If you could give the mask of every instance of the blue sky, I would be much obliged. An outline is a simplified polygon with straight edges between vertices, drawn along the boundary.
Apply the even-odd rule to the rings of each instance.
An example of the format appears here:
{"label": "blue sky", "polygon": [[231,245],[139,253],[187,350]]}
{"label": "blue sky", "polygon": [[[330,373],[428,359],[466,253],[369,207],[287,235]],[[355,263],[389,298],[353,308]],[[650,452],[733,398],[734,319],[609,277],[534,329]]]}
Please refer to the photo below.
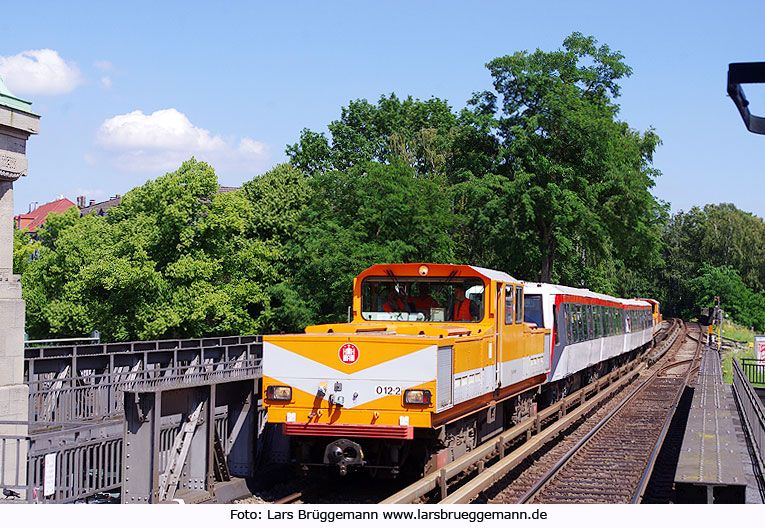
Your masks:
{"label": "blue sky", "polygon": [[[322,131],[352,99],[377,100],[381,94],[445,99],[458,111],[473,92],[491,88],[486,61],[520,50],[556,50],[568,34],[578,30],[623,53],[635,72],[623,84],[620,118],[642,132],[652,126],[663,140],[653,163],[662,172],[653,193],[676,211],[708,203],[730,202],[761,217],[765,216],[764,186],[765,137],[748,133],[725,89],[729,62],[765,61],[765,44],[757,33],[765,11],[764,2],[654,2],[573,1],[527,2],[331,2],[151,2],[135,1],[130,3],[30,2],[25,13],[0,19],[0,74],[14,94],[30,101],[41,117],[41,133],[28,140],[29,176],[15,183],[15,212],[26,212],[30,202],[44,203],[63,195],[74,201],[80,193],[99,202],[172,170],[191,154],[214,165],[222,185],[238,185],[286,160],[285,146],[296,141],[302,128]],[[765,88],[746,86],[754,114],[765,115]]]}

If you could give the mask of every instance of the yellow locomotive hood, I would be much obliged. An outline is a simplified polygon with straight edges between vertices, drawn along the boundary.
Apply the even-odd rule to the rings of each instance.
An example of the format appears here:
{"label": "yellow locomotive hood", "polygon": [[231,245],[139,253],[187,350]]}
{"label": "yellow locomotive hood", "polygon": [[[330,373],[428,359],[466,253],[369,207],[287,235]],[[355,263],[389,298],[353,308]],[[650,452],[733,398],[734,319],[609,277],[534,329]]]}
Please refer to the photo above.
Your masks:
{"label": "yellow locomotive hood", "polygon": [[383,396],[400,396],[408,389],[435,383],[437,375],[437,351],[439,347],[453,345],[453,338],[400,334],[384,331],[360,333],[313,333],[270,336],[264,337],[264,357],[263,368],[264,384],[277,384],[293,387],[295,401],[318,398],[327,400],[333,395],[342,396],[345,409],[361,407]]}

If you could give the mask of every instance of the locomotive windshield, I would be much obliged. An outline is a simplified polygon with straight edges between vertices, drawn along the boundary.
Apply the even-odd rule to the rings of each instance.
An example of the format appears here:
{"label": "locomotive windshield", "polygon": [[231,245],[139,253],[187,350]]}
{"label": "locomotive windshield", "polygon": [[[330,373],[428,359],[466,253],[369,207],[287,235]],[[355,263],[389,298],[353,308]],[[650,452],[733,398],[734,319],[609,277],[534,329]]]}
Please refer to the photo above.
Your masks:
{"label": "locomotive windshield", "polygon": [[367,320],[382,321],[396,321],[469,322],[480,321],[484,316],[484,282],[478,278],[437,278],[429,277],[425,280],[421,277],[367,277],[362,283],[361,291],[362,317]]}

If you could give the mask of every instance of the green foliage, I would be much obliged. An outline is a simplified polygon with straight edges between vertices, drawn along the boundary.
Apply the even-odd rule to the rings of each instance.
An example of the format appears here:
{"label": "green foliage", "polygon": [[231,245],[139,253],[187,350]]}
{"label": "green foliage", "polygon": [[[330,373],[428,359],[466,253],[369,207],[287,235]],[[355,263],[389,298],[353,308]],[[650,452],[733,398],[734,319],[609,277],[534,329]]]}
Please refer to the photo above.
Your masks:
{"label": "green foliage", "polygon": [[380,98],[376,106],[363,99],[350,102],[347,108],[341,109],[341,118],[328,125],[331,135],[331,142],[322,134],[317,134],[306,129],[301,134],[300,141],[286,149],[293,165],[310,174],[333,170],[344,171],[356,165],[371,161],[388,163],[398,159],[410,166],[420,175],[444,174],[450,163],[450,150],[457,119],[445,101],[435,98],[423,102],[409,97],[402,101],[394,94]]}
{"label": "green foliage", "polygon": [[121,204],[105,218],[94,215],[74,219],[68,224],[55,220],[46,222],[47,240],[52,241],[23,276],[24,295],[28,304],[28,329],[31,336],[83,335],[97,329],[106,340],[148,339],[264,332],[257,320],[262,308],[269,300],[268,287],[280,278],[273,264],[279,253],[269,242],[251,237],[253,207],[242,192],[218,194],[217,179],[210,165],[190,159],[177,170],[133,190],[125,195]]}
{"label": "green foliage", "polygon": [[[745,327],[739,324],[724,319],[722,330],[722,336],[737,340],[746,342],[748,346],[753,348],[755,334],[750,327]],[[752,351],[752,358],[753,356],[753,349]]]}
{"label": "green foliage", "polygon": [[[494,89],[478,93],[457,113],[443,99],[420,100],[383,95],[375,105],[365,100],[352,100],[328,126],[328,134],[303,129],[298,142],[286,148],[290,161],[252,179],[238,192],[220,194],[213,168],[192,158],[176,170],[127,193],[107,217],[78,217],[75,210],[50,218],[36,243],[26,245],[20,233],[14,247],[15,265],[22,273],[31,336],[84,335],[97,328],[107,340],[142,339],[301,330],[306,324],[342,320],[351,301],[352,279],[372,263],[416,261],[467,263],[504,270],[521,279],[542,279],[629,297],[639,295],[662,297],[674,280],[689,299],[696,292],[686,278],[669,271],[671,262],[696,274],[689,244],[712,240],[706,231],[715,225],[720,236],[737,241],[729,232],[740,224],[738,214],[721,210],[712,220],[667,219],[667,205],[656,201],[650,191],[659,172],[650,166],[660,138],[651,130],[640,133],[618,119],[619,82],[631,73],[622,55],[576,32],[555,52],[521,52],[492,60],[488,65]],[[765,284],[764,259],[741,253],[736,245],[721,250],[711,241],[708,253],[741,271],[744,282]],[[669,234],[670,227],[682,228],[680,234]]]}
{"label": "green foliage", "polygon": [[79,211],[76,207],[72,207],[61,213],[53,212],[48,215],[44,225],[40,226],[36,231],[37,237],[44,246],[50,249],[55,249],[57,240],[62,232],[76,223],[79,218]]}
{"label": "green foliage", "polygon": [[40,252],[43,247],[39,241],[31,237],[27,231],[20,231],[14,227],[13,252],[13,273],[21,275],[28,269],[32,261],[38,257]]}
{"label": "green foliage", "polygon": [[315,191],[302,219],[301,243],[294,246],[297,266],[294,270],[295,287],[303,299],[310,300],[317,321],[334,321],[344,318],[351,299],[353,277],[372,264],[383,262],[415,262],[420,261],[449,262],[453,257],[453,244],[448,234],[450,201],[434,181],[414,177],[413,170],[401,161],[386,165],[371,162],[355,166],[346,172],[333,171],[315,175],[310,182]]}
{"label": "green foliage", "polygon": [[729,266],[715,267],[705,263],[699,271],[699,275],[689,281],[689,288],[695,302],[696,314],[701,308],[714,305],[714,297],[718,295],[721,299],[721,308],[738,323],[761,330],[765,329],[765,296],[754,292],[745,285],[738,271]]}
{"label": "green foliage", "polygon": [[[487,64],[493,78],[495,92],[478,92],[470,102],[475,121],[488,121],[498,130],[497,144],[502,163],[494,170],[509,178],[502,186],[504,214],[497,218],[500,236],[489,243],[495,247],[509,247],[507,237],[513,238],[511,255],[524,254],[539,280],[609,289],[616,286],[614,282],[588,283],[599,274],[590,272],[602,261],[616,259],[642,268],[658,256],[657,220],[666,213],[649,191],[658,172],[651,168],[652,155],[660,140],[651,129],[643,135],[617,120],[618,108],[611,100],[619,94],[618,80],[632,73],[620,54],[604,46],[597,47],[594,38],[575,33],[564,41],[563,49],[552,52],[520,52],[495,59]],[[497,262],[502,269],[518,268],[517,258],[510,257]]]}
{"label": "green foliage", "polygon": [[[663,256],[666,266],[659,274],[659,283],[664,291],[666,313],[689,317],[697,317],[699,308],[711,306],[714,296],[720,296],[726,310],[739,322],[748,326],[756,325],[765,315],[765,309],[758,308],[760,294],[765,288],[765,225],[761,219],[738,209],[732,204],[709,205],[702,208],[694,207],[687,212],[679,212],[668,221],[662,233]],[[715,280],[719,280],[721,284],[715,285]]]}

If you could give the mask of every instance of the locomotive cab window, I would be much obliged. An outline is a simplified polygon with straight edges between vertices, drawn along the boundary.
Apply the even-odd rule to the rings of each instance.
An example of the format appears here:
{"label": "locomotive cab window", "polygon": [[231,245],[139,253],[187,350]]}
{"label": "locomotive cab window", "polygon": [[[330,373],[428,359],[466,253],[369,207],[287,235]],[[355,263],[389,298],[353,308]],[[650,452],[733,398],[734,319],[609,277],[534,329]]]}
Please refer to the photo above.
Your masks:
{"label": "locomotive cab window", "polygon": [[514,288],[512,285],[505,285],[504,318],[504,323],[507,325],[512,325],[514,320],[514,300],[513,296]]}
{"label": "locomotive cab window", "polygon": [[523,288],[520,286],[516,286],[515,297],[515,320],[516,324],[523,322]]}
{"label": "locomotive cab window", "polygon": [[387,277],[368,277],[363,280],[361,288],[362,319],[376,321],[396,321],[443,322],[452,321],[473,322],[482,320],[484,316],[485,300],[485,286],[481,279],[475,277],[447,278],[429,277],[426,281],[419,277],[385,276]]}
{"label": "locomotive cab window", "polygon": [[542,296],[538,294],[533,294],[531,295],[527,294],[524,298],[524,321],[530,323],[536,324],[538,328],[544,328],[544,322],[542,306]]}

